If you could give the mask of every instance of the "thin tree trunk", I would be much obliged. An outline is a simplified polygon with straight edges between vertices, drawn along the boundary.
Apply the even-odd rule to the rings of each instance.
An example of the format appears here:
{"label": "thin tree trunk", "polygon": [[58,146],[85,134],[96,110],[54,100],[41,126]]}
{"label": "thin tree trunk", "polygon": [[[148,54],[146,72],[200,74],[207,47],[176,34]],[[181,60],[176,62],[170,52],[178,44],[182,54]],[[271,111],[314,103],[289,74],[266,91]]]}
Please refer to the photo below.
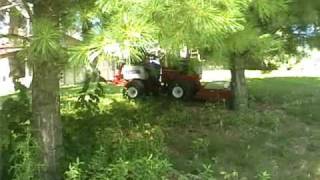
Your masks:
{"label": "thin tree trunk", "polygon": [[235,110],[240,111],[244,110],[248,108],[248,93],[245,75],[245,71],[244,60],[241,58],[235,58],[232,60],[231,77],[231,87],[233,94],[233,99],[232,108]]}
{"label": "thin tree trunk", "polygon": [[32,88],[32,101],[33,123],[38,140],[41,152],[40,157],[42,161],[43,168],[40,175],[41,179],[46,180],[61,180],[60,166],[59,165],[63,154],[62,147],[62,131],[60,113],[59,78],[59,69],[50,63],[35,64],[34,66]]}

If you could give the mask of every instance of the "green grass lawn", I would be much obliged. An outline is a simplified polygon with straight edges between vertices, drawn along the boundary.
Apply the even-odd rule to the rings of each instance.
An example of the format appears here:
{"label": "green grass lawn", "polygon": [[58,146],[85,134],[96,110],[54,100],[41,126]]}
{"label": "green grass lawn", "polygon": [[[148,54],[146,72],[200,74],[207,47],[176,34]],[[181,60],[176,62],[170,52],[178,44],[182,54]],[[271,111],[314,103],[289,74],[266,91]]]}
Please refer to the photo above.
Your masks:
{"label": "green grass lawn", "polygon": [[[210,166],[214,171],[210,172],[218,179],[273,179],[277,180],[290,179],[302,180],[307,179],[320,179],[320,78],[272,78],[268,79],[254,79],[248,80],[250,96],[250,109],[245,112],[234,112],[226,109],[223,105],[203,102],[176,102],[165,96],[149,97],[136,101],[130,101],[122,97],[121,88],[108,85],[104,86],[105,96],[101,98],[98,106],[99,110],[92,113],[81,111],[74,107],[81,87],[64,88],[61,93],[62,117],[64,129],[64,143],[68,162],[74,161],[78,157],[85,164],[93,161],[96,157],[94,153],[99,151],[99,147],[105,143],[115,149],[120,148],[121,152],[120,157],[130,160],[131,156],[139,156],[139,152],[153,152],[160,144],[164,143],[164,155],[169,161],[177,172],[182,173],[197,174],[203,169]],[[163,142],[154,142],[153,134],[157,128],[163,132],[159,136],[163,137]],[[140,139],[148,136],[147,143]],[[113,162],[112,157],[107,157],[108,161]],[[127,137],[122,139],[118,137]]]}
{"label": "green grass lawn", "polygon": [[[246,112],[238,113],[230,111],[222,106],[209,103],[190,102],[182,103],[172,101],[165,97],[148,97],[142,100],[134,102],[123,99],[119,88],[107,86],[106,96],[99,105],[103,112],[98,117],[106,121],[116,118],[119,124],[126,124],[124,127],[141,123],[147,123],[158,126],[165,132],[166,153],[174,168],[181,172],[195,173],[205,165],[213,165],[216,176],[220,179],[264,179],[320,179],[320,78],[271,78],[269,79],[255,79],[249,81],[250,101],[251,108]],[[63,93],[63,102],[75,96],[68,90]],[[63,112],[67,113],[69,108],[63,103]],[[113,126],[107,123],[97,123],[101,126]],[[72,127],[72,122],[65,124]]]}

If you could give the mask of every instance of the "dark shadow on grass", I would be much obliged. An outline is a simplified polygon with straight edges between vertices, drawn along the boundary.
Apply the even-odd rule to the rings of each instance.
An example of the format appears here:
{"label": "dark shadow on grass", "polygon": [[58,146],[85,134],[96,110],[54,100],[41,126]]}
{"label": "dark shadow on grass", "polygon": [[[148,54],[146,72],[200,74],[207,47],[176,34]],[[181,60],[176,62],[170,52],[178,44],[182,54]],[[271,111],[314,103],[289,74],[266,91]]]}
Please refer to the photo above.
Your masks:
{"label": "dark shadow on grass", "polygon": [[[269,78],[248,80],[251,95],[255,105],[246,112],[240,113],[226,110],[223,106],[210,103],[196,102],[176,102],[166,96],[148,97],[132,102],[126,100],[116,101],[105,107],[96,114],[80,111],[74,115],[64,116],[65,136],[65,142],[68,155],[68,162],[73,161],[77,157],[86,162],[93,158],[94,153],[100,146],[99,133],[108,133],[110,129],[126,131],[147,124],[158,127],[164,131],[167,154],[174,168],[181,171],[195,173],[204,164],[214,164],[217,172],[224,171],[230,172],[234,170],[251,179],[256,178],[257,174],[266,171],[272,174],[275,179],[300,177],[304,178],[305,169],[296,169],[301,163],[302,158],[307,161],[306,167],[311,171],[320,153],[315,150],[320,139],[319,124],[316,123],[320,116],[318,109],[320,105],[319,78]],[[312,172],[310,177],[317,177]]]}

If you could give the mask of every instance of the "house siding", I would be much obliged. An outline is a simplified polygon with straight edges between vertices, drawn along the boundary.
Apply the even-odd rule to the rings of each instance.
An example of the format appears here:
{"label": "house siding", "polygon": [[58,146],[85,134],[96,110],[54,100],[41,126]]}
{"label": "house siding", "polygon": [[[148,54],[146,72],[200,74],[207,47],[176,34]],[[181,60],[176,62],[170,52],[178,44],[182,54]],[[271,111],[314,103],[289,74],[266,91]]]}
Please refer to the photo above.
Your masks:
{"label": "house siding", "polygon": [[[15,92],[14,85],[11,77],[10,76],[10,66],[9,59],[7,58],[3,58],[1,59],[0,60],[0,96],[11,94]],[[84,81],[86,69],[82,67],[66,67],[61,73],[61,78],[60,82],[61,86],[69,86],[82,83]],[[115,70],[115,63],[109,61],[105,61],[98,64],[98,68],[101,72],[101,76],[106,80],[112,80],[114,76]],[[26,66],[25,67],[25,77],[21,78],[20,81],[23,84],[27,87],[30,87],[32,80],[32,73],[30,69]]]}

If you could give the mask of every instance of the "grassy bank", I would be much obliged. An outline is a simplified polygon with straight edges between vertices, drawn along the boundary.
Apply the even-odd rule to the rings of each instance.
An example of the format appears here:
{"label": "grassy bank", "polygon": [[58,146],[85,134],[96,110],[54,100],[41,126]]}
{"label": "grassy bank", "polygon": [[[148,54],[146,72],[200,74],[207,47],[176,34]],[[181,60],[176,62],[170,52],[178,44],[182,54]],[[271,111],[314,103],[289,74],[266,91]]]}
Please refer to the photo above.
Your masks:
{"label": "grassy bank", "polygon": [[[72,129],[76,126],[78,130],[90,134],[83,135],[87,137],[93,135],[96,129],[119,127],[123,129],[130,129],[142,124],[159,127],[164,133],[165,155],[176,170],[185,173],[196,174],[205,167],[211,167],[214,175],[219,179],[315,179],[320,178],[320,151],[317,151],[320,147],[320,80],[316,78],[273,78],[249,80],[250,91],[251,107],[247,112],[237,113],[228,110],[222,106],[209,103],[195,102],[180,103],[172,101],[165,97],[148,97],[140,101],[130,102],[121,97],[120,89],[106,86],[106,96],[100,104],[100,113],[90,118],[90,123],[86,120],[90,117],[85,117],[81,123],[76,125],[68,118],[64,118],[65,129]],[[66,117],[76,116],[70,110],[75,99],[73,90],[68,90],[63,93],[63,112]],[[78,144],[77,140],[71,140],[70,150],[75,152],[72,156],[76,155],[86,159],[81,152],[73,149]],[[81,149],[89,148],[82,144]],[[95,141],[90,138],[86,141]]]}
{"label": "grassy bank", "polygon": [[[221,179],[256,179],[260,180],[275,179],[320,179],[320,116],[320,78],[270,78],[268,79],[252,79],[248,81],[250,96],[250,108],[244,112],[234,112],[229,110],[222,104],[217,104],[202,102],[176,102],[165,96],[147,97],[137,101],[130,101],[122,97],[121,88],[108,85],[103,86],[104,92],[102,97],[97,98],[94,88],[86,94],[80,94],[81,87],[66,88],[61,90],[61,107],[63,127],[64,145],[66,156],[63,169],[66,180],[81,179],[103,179],[107,177],[111,179],[208,179],[212,178]],[[9,98],[3,96],[0,101]],[[79,102],[81,95],[83,99]]]}

